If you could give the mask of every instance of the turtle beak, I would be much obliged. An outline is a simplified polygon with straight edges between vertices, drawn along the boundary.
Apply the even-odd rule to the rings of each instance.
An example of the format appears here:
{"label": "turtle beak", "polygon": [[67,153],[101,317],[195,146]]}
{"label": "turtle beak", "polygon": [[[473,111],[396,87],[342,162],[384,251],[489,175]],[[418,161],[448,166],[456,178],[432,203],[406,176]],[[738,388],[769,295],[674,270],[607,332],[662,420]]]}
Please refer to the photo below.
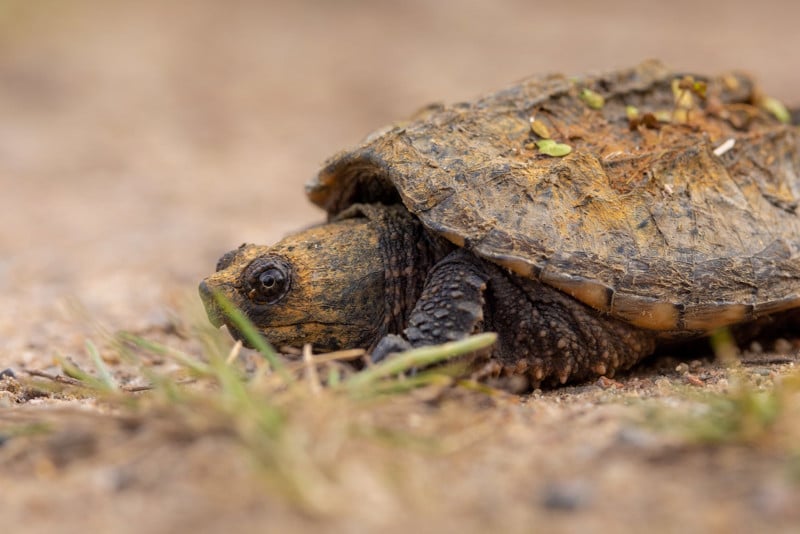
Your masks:
{"label": "turtle beak", "polygon": [[224,324],[222,311],[219,307],[212,291],[204,280],[199,284],[199,290],[200,296],[206,310],[209,320],[216,328],[220,328]]}

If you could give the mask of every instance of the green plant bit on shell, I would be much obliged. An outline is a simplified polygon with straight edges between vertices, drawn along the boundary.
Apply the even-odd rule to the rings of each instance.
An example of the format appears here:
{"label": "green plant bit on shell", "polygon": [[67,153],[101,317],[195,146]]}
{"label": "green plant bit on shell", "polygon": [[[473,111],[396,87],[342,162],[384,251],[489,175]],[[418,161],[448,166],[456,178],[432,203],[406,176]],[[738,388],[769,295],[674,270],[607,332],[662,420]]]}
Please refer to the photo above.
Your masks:
{"label": "green plant bit on shell", "polygon": [[542,154],[555,157],[562,157],[568,155],[572,150],[571,146],[566,144],[560,143],[550,139],[543,139],[536,142],[536,146]]}
{"label": "green plant bit on shell", "polygon": [[587,88],[583,88],[578,97],[592,109],[599,110],[604,106],[605,100],[603,96],[598,93]]}
{"label": "green plant bit on shell", "polygon": [[665,110],[658,110],[652,113],[652,114],[659,123],[669,123],[673,122],[673,112]]}
{"label": "green plant bit on shell", "polygon": [[684,76],[679,83],[679,87],[684,90],[688,90],[701,98],[705,99],[707,95],[707,82],[702,80],[695,80],[693,76]]}
{"label": "green plant bit on shell", "polygon": [[773,115],[779,121],[784,124],[789,124],[791,121],[791,114],[782,102],[775,98],[766,96],[759,99],[758,104],[761,108]]}
{"label": "green plant bit on shell", "polygon": [[537,119],[535,120],[531,120],[531,131],[538,136],[543,139],[551,139],[551,134],[548,127],[543,121]]}
{"label": "green plant bit on shell", "polygon": [[692,76],[685,76],[679,79],[673,79],[671,85],[676,108],[685,109],[692,109],[695,104],[693,96],[695,95],[702,99],[706,99],[707,89],[707,82],[695,80]]}

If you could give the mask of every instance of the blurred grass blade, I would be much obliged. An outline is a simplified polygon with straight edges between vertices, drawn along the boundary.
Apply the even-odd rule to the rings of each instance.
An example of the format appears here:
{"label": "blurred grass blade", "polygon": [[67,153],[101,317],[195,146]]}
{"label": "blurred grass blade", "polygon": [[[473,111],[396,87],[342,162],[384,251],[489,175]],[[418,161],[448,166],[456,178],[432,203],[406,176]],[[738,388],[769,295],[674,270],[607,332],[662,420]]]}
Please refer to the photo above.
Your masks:
{"label": "blurred grass blade", "polygon": [[329,369],[326,382],[329,387],[333,388],[338,387],[341,381],[341,375],[338,369],[334,367]]}
{"label": "blurred grass blade", "polygon": [[726,327],[715,329],[711,334],[709,340],[717,362],[729,367],[738,365],[740,363],[738,346],[734,339],[730,329]]}
{"label": "blurred grass blade", "polygon": [[178,350],[153,341],[148,340],[127,332],[120,332],[118,336],[120,340],[134,344],[138,347],[158,355],[168,357],[176,361],[183,366],[200,375],[205,376],[213,375],[213,369],[206,364]]}
{"label": "blurred grass blade", "polygon": [[233,323],[236,328],[250,345],[258,351],[270,364],[288,383],[291,379],[283,364],[280,360],[276,352],[248,318],[228,299],[224,295],[219,292],[214,292],[214,298],[224,313]]}
{"label": "blurred grass blade", "polygon": [[495,343],[498,334],[492,333],[482,333],[465,339],[435,346],[428,346],[410,350],[392,357],[374,366],[354,375],[343,383],[344,387],[350,390],[354,390],[371,386],[382,379],[414,368],[423,367],[486,348]]}
{"label": "blurred grass blade", "polygon": [[382,395],[392,395],[403,394],[423,387],[436,386],[441,388],[445,388],[453,385],[456,381],[452,376],[440,373],[425,373],[416,376],[408,377],[402,380],[389,381],[376,383],[371,393]]}
{"label": "blurred grass blade", "polygon": [[65,375],[81,382],[86,387],[99,391],[109,391],[108,385],[103,381],[81,369],[61,355],[56,355],[54,358],[56,362],[62,369]]}
{"label": "blurred grass blade", "polygon": [[[220,399],[226,404],[227,408],[233,419],[238,418],[243,427],[238,430],[243,437],[249,436],[252,431],[256,433],[251,437],[257,441],[263,438],[276,439],[280,434],[284,420],[283,412],[265,398],[259,396],[243,378],[242,374],[233,366],[226,363],[224,359],[210,354],[210,364],[214,372],[214,376],[220,387]],[[247,429],[251,424],[255,423],[255,428]]]}
{"label": "blurred grass blade", "polygon": [[90,340],[86,340],[85,345],[88,353],[92,359],[99,377],[98,379],[104,384],[104,389],[111,391],[118,391],[119,387],[114,379],[105,363],[102,359],[95,345]]}

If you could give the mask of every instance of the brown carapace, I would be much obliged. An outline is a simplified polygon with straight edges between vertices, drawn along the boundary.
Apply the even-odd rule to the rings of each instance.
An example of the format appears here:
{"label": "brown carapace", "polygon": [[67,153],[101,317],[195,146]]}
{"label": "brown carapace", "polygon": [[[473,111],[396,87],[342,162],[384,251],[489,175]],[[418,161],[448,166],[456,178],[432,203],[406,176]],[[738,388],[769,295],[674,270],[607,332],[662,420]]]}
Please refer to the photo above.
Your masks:
{"label": "brown carapace", "polygon": [[217,325],[227,321],[211,295],[217,290],[239,307],[273,344],[281,345],[311,344],[322,350],[364,346],[378,359],[402,349],[454,340],[478,331],[496,331],[499,335],[491,355],[501,373],[525,375],[533,385],[578,381],[628,368],[655,349],[658,342],[705,335],[717,328],[750,322],[800,307],[800,131],[780,104],[762,94],[752,79],[740,72],[710,77],[673,72],[653,60],[632,68],[598,75],[534,77],[473,102],[429,108],[422,115],[370,135],[360,147],[334,156],[308,186],[309,198],[329,213],[328,222],[291,236],[271,247],[245,245],[225,255],[200,288],[210,317]]}

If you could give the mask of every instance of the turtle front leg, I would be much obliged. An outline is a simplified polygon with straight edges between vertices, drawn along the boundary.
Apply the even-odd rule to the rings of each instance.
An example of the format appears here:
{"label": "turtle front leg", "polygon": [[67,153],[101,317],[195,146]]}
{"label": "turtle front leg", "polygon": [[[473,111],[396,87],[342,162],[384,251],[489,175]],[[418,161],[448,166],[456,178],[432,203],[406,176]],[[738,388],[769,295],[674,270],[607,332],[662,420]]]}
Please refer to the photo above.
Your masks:
{"label": "turtle front leg", "polygon": [[381,339],[372,353],[372,360],[378,362],[390,354],[422,346],[435,345],[464,338],[471,334],[482,331],[484,315],[484,294],[489,276],[472,255],[462,250],[458,250],[451,253],[433,267],[427,278],[421,295],[412,311],[402,336],[391,334]]}
{"label": "turtle front leg", "polygon": [[460,249],[451,253],[433,267],[427,278],[421,296],[414,307],[402,336],[389,334],[380,341],[373,352],[373,361],[379,361],[391,353],[456,340],[484,330],[499,332],[498,341],[492,350],[493,369],[505,375],[522,375],[534,386],[584,380],[603,375],[613,376],[616,371],[628,368],[654,351],[656,334],[622,322],[590,308],[558,290],[531,279],[523,278]]}

